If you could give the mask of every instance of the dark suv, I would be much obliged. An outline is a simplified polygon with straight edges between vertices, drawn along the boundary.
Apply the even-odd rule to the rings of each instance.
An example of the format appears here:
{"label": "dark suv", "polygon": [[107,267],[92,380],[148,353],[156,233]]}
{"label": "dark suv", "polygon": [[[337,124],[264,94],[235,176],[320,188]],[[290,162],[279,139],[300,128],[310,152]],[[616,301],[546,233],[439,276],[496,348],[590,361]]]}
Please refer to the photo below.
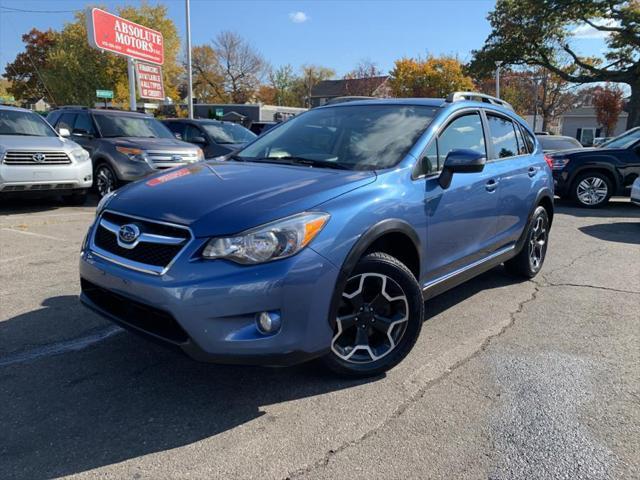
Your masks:
{"label": "dark suv", "polygon": [[596,148],[580,149],[564,151],[551,154],[556,196],[573,200],[582,207],[593,208],[601,207],[607,203],[612,195],[629,195],[631,185],[640,174],[640,127],[636,127]]}
{"label": "dark suv", "polygon": [[140,179],[159,170],[192,163],[204,159],[204,154],[199,147],[179,140],[160,122],[151,116],[135,112],[77,107],[64,107],[50,113],[46,119],[59,132],[66,130],[71,133],[72,139],[90,153],[94,169],[94,184],[100,196],[106,195],[124,183]]}
{"label": "dark suv", "polygon": [[226,155],[243,147],[257,137],[254,133],[241,125],[235,123],[206,119],[168,119],[162,121],[174,134],[177,138],[196,145],[202,148],[206,159]]}

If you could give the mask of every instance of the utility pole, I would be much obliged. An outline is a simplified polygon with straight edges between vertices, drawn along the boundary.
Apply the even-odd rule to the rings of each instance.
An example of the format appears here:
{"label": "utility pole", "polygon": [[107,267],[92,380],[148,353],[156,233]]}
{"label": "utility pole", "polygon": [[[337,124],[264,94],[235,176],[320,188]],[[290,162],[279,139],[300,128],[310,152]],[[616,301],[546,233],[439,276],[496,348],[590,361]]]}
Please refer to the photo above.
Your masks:
{"label": "utility pole", "polygon": [[500,68],[503,63],[502,61],[495,61],[496,68],[495,77],[495,81],[496,83],[495,88],[496,94],[496,98],[500,98]]}
{"label": "utility pole", "polygon": [[135,60],[128,56],[128,69],[129,91],[129,107],[131,111],[137,111],[136,98],[136,91],[135,68]]}
{"label": "utility pole", "polygon": [[186,26],[187,48],[187,72],[188,94],[188,115],[190,119],[194,119],[193,108],[192,74],[191,42],[190,25],[190,0],[185,0],[186,14]]}

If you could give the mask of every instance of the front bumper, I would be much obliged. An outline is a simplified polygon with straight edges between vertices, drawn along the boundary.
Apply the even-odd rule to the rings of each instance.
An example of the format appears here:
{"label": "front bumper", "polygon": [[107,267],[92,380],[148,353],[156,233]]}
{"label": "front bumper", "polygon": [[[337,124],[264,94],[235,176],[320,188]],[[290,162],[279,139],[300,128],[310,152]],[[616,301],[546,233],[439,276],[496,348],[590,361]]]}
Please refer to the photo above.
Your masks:
{"label": "front bumper", "polygon": [[[192,256],[206,240],[197,238],[180,255],[164,275],[156,276],[131,270],[101,258],[88,251],[81,256],[80,273],[82,288],[81,301],[88,307],[120,325],[158,341],[177,347],[196,360],[223,363],[274,365],[290,365],[318,357],[329,351],[332,333],[329,321],[330,305],[339,270],[309,247],[291,258],[255,266],[243,266],[222,260],[213,261],[193,260]],[[262,335],[255,326],[255,315],[264,311],[276,311],[281,315],[282,327],[276,334]]]}
{"label": "front bumper", "polygon": [[61,165],[8,165],[0,162],[0,192],[4,193],[11,192],[56,191],[87,189],[92,186],[92,166],[91,161]]}

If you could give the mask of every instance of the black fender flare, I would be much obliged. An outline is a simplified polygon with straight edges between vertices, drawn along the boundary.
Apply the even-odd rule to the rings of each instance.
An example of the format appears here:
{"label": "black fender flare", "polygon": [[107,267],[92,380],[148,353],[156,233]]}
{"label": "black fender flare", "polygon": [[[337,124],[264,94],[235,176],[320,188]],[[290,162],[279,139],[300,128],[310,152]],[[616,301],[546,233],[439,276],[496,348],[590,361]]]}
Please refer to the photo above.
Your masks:
{"label": "black fender flare", "polygon": [[334,327],[340,298],[349,276],[355,267],[358,261],[372,244],[384,235],[390,233],[402,233],[409,237],[414,245],[418,253],[419,263],[421,265],[422,255],[419,237],[413,227],[406,221],[399,219],[386,219],[375,224],[365,231],[357,240],[347,255],[340,269],[332,297],[330,308],[329,321],[333,329]]}
{"label": "black fender flare", "polygon": [[527,217],[527,221],[520,237],[516,243],[516,248],[513,250],[517,253],[520,252],[523,247],[526,240],[527,233],[531,220],[536,209],[542,202],[545,199],[549,201],[553,209],[548,213],[549,217],[549,228],[551,228],[554,215],[554,196],[552,191],[548,187],[544,187],[539,191]]}
{"label": "black fender flare", "polygon": [[614,182],[613,189],[614,187],[614,191],[619,191],[622,185],[622,179],[617,169],[613,165],[605,163],[587,163],[589,164],[578,166],[573,173],[568,183],[570,187],[577,176],[586,171],[592,170],[599,171],[605,171],[610,174]]}

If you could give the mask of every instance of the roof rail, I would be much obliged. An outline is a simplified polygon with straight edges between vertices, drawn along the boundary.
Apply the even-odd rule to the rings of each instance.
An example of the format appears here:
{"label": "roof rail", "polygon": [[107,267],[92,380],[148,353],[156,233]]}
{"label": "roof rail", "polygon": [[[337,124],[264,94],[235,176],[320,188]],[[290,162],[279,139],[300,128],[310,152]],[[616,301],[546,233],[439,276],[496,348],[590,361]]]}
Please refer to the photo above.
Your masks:
{"label": "roof rail", "polygon": [[512,110],[514,110],[511,104],[505,101],[493,96],[481,93],[475,92],[461,91],[453,92],[446,97],[446,102],[451,103],[458,101],[465,101],[463,100],[475,101],[497,105]]}
{"label": "roof rail", "polygon": [[64,106],[59,106],[54,109],[89,109],[89,107],[81,105],[62,105]]}

